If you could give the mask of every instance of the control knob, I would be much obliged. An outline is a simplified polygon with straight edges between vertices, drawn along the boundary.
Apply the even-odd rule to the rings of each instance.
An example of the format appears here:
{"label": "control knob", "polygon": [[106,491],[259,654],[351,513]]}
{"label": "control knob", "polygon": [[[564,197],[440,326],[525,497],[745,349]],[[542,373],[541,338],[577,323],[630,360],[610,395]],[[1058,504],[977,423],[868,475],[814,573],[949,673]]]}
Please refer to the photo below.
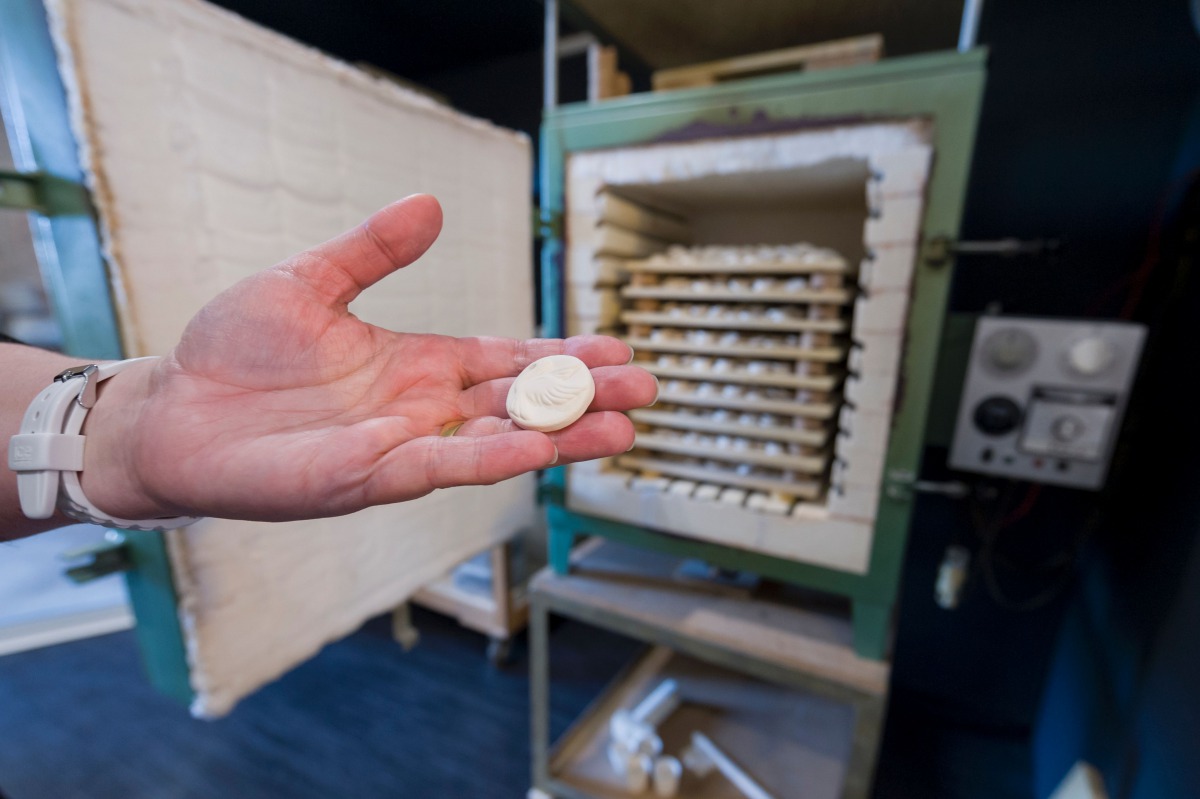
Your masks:
{"label": "control knob", "polygon": [[985,363],[995,371],[1005,376],[1010,376],[1025,370],[1035,361],[1037,353],[1037,341],[1028,331],[1018,328],[1010,327],[998,330],[988,336],[983,345]]}
{"label": "control knob", "polygon": [[1071,415],[1064,415],[1055,419],[1051,426],[1051,434],[1056,440],[1064,443],[1068,443],[1077,439],[1085,432],[1085,425],[1078,417]]}
{"label": "control knob", "polygon": [[1022,409],[1013,399],[1003,396],[992,396],[981,401],[976,407],[973,414],[973,420],[976,427],[985,434],[992,436],[1000,436],[1015,430],[1020,424],[1022,416]]}
{"label": "control knob", "polygon": [[1112,365],[1116,358],[1116,352],[1114,346],[1109,342],[1101,338],[1093,336],[1079,340],[1072,345],[1067,354],[1067,365],[1074,372],[1083,377],[1092,377],[1102,374]]}

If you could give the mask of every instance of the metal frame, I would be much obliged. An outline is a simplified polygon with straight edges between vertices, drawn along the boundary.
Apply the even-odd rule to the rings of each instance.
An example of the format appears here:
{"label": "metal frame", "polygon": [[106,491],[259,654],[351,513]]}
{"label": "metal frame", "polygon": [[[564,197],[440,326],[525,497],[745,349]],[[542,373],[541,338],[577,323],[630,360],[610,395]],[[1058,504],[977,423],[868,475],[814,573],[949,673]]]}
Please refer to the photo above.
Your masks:
{"label": "metal frame", "polygon": [[[884,721],[886,697],[861,692],[847,685],[754,658],[741,651],[722,647],[690,637],[680,630],[667,629],[585,602],[578,602],[535,588],[531,592],[530,633],[531,738],[534,786],[552,796],[567,799],[588,799],[592,797],[555,778],[550,769],[553,752],[550,739],[550,684],[549,615],[555,613],[612,632],[650,643],[663,645],[676,652],[771,683],[798,688],[819,696],[850,705],[855,713],[854,730],[841,799],[866,799],[870,794]],[[568,740],[574,731],[574,726],[561,737],[560,742]],[[626,676],[624,672],[614,679],[614,684]]]}
{"label": "metal frame", "polygon": [[454,570],[420,589],[402,607],[395,610],[393,616],[398,629],[411,628],[411,624],[405,625],[401,616],[409,612],[407,606],[410,602],[454,618],[464,627],[486,635],[489,640],[487,651],[489,661],[496,666],[502,666],[510,660],[512,639],[528,625],[529,607],[528,598],[513,585],[510,558],[513,549],[510,541],[504,541],[487,549],[492,577],[490,595],[486,597],[454,586]]}
{"label": "metal frame", "polygon": [[[708,137],[749,133],[746,120],[804,124],[837,121],[924,117],[934,120],[935,165],[930,177],[922,233],[924,242],[942,236],[957,237],[985,78],[986,51],[976,50],[964,54],[946,53],[900,58],[847,69],[767,77],[697,89],[629,96],[592,105],[578,104],[547,110],[541,132],[541,222],[546,239],[542,251],[543,317],[547,336],[564,335],[563,261],[564,243],[555,228],[564,211],[565,160],[572,152],[649,143],[691,128]],[[597,533],[640,546],[695,557],[848,596],[853,602],[856,651],[864,657],[885,657],[912,509],[912,484],[919,471],[952,265],[944,261],[932,262],[922,254],[918,259],[903,362],[903,399],[894,418],[868,571],[861,575],[763,555],[571,512],[565,507],[566,473],[562,467],[549,471],[546,480],[550,528],[550,563],[560,574],[569,570],[569,552],[577,536]]]}
{"label": "metal frame", "polygon": [[[124,356],[96,219],[91,212],[78,146],[71,132],[69,110],[44,9],[40,0],[5,0],[0,3],[0,106],[17,172],[4,175],[5,185],[21,187],[21,207],[27,209],[39,266],[50,302],[63,334],[65,352],[90,359],[120,359]],[[151,681],[159,690],[185,703],[192,698],[184,641],[176,612],[177,598],[163,534],[126,531],[128,554],[133,567],[125,579],[136,618],[138,643]]]}

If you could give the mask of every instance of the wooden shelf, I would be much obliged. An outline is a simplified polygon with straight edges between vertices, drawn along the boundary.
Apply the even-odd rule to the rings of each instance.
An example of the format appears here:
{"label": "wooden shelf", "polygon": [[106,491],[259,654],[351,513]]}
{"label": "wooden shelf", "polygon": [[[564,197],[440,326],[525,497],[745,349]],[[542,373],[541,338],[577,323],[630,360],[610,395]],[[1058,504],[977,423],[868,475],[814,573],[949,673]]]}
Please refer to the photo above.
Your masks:
{"label": "wooden shelf", "polygon": [[700,262],[692,264],[666,263],[654,263],[644,260],[628,260],[624,268],[631,273],[662,274],[725,274],[741,276],[752,275],[777,275],[832,274],[847,274],[852,271],[845,262],[832,260],[808,262],[799,261],[769,262],[753,264],[731,264],[723,262]]}
{"label": "wooden shelf", "polygon": [[764,347],[747,345],[697,344],[685,341],[654,341],[647,338],[627,337],[622,339],[637,351],[691,354],[698,354],[714,357],[735,357],[768,360],[802,360],[826,363],[838,363],[845,359],[848,347],[844,346],[836,346],[815,348],[793,347]]}
{"label": "wooden shelf", "polygon": [[761,332],[802,332],[807,331],[831,333],[845,333],[848,329],[848,323],[841,319],[790,319],[779,321],[764,318],[740,319],[717,318],[697,315],[683,315],[677,316],[666,313],[641,311],[623,311],[620,316],[622,323],[670,327],[683,327],[699,329],[731,329]]}
{"label": "wooden shelf", "polygon": [[832,418],[835,412],[835,405],[827,403],[810,403],[804,404],[786,400],[771,400],[699,396],[688,393],[679,393],[663,391],[659,397],[659,402],[683,405],[776,414],[810,419],[825,420]]}
{"label": "wooden shelf", "polygon": [[[510,544],[506,542],[492,547],[489,553],[491,583],[489,589],[464,587],[456,582],[453,570],[421,588],[412,596],[411,601],[457,620],[462,626],[489,636],[493,643],[506,642],[526,626],[529,610],[526,586],[513,584],[509,561]],[[507,646],[499,651],[501,661],[506,656]],[[406,626],[402,619],[398,626]],[[489,657],[494,655],[489,648]]]}
{"label": "wooden shelf", "polygon": [[631,299],[655,299],[694,302],[725,302],[744,303],[848,305],[854,299],[854,293],[844,289],[801,290],[796,291],[774,290],[761,292],[721,290],[697,290],[656,286],[624,286],[621,291],[621,296]]}
{"label": "wooden shelf", "polygon": [[[551,754],[550,772],[555,779],[595,799],[627,799],[630,795],[607,761],[605,750],[609,740],[608,720],[616,710],[633,707],[664,679],[676,680],[684,703],[657,728],[666,753],[679,757],[688,744],[692,730],[704,733],[775,797],[793,797],[797,774],[804,774],[804,797],[836,799],[844,778],[854,727],[854,712],[850,706],[753,679],[655,646],[612,682],[603,695],[572,725]],[[681,781],[679,795],[691,799],[742,799],[742,794],[717,771],[701,779],[689,773]]]}
{"label": "wooden shelf", "polygon": [[828,439],[831,431],[827,430],[816,431],[796,428],[751,426],[732,422],[718,422],[695,416],[659,410],[637,409],[629,412],[630,419],[638,423],[707,433],[733,435],[764,440],[769,440],[813,446],[823,446]]}
{"label": "wooden shelf", "polygon": [[[781,470],[787,470],[811,474],[822,474],[830,464],[828,456],[810,456],[783,454],[772,454],[751,449],[738,450],[721,448],[686,442],[666,436],[649,433],[637,433],[635,446],[640,449],[683,455],[732,463],[743,463]],[[715,474],[710,482],[723,482]]]}
{"label": "wooden shelf", "polygon": [[619,467],[643,473],[648,472],[705,483],[782,494],[804,499],[814,500],[822,495],[822,487],[818,483],[753,476],[741,476],[731,472],[715,472],[711,469],[668,460],[628,455],[617,456],[616,462]]}
{"label": "wooden shelf", "polygon": [[729,652],[733,658],[762,660],[791,671],[808,674],[867,696],[882,698],[888,691],[889,663],[861,658],[855,654],[849,606],[827,596],[802,593],[796,602],[750,597],[712,586],[679,579],[676,574],[680,562],[674,558],[606,541],[594,541],[577,549],[570,575],[559,575],[546,568],[532,579],[529,590],[556,605],[591,608],[601,614],[637,622],[644,628],[701,642]]}
{"label": "wooden shelf", "polygon": [[808,390],[827,392],[835,390],[842,379],[842,375],[803,375],[784,373],[752,373],[743,369],[726,371],[698,370],[680,367],[660,366],[653,363],[637,363],[642,367],[656,376],[681,379],[699,382],[727,383]]}
{"label": "wooden shelf", "polygon": [[[633,707],[666,677],[678,681],[683,704],[657,727],[666,753],[678,756],[694,729],[703,732],[777,799],[868,799],[891,669],[887,663],[856,656],[849,604],[814,592],[782,589],[760,597],[746,590],[681,575],[679,558],[594,538],[573,550],[569,574],[545,569],[531,581],[531,689],[535,787],[556,799],[623,799],[629,795],[607,762],[608,720],[616,709]],[[624,670],[551,749],[549,734],[549,614],[561,615],[656,645]],[[712,773],[701,780],[687,774],[678,796],[697,799],[741,797],[723,777]]]}
{"label": "wooden shelf", "polygon": [[[506,619],[502,618],[503,610],[490,595],[464,588],[456,584],[452,575],[447,575],[421,588],[412,598],[413,602],[455,619],[464,627],[498,638],[506,638],[514,633]],[[518,614],[524,616],[527,612],[527,604],[514,601]],[[523,626],[524,618],[516,627]],[[514,591],[514,600],[519,592]]]}
{"label": "wooden shelf", "polygon": [[732,58],[724,58],[703,63],[655,71],[652,80],[654,90],[658,91],[707,86],[740,78],[801,69],[807,72],[874,62],[880,59],[884,50],[883,36],[877,33],[831,41],[754,53]]}

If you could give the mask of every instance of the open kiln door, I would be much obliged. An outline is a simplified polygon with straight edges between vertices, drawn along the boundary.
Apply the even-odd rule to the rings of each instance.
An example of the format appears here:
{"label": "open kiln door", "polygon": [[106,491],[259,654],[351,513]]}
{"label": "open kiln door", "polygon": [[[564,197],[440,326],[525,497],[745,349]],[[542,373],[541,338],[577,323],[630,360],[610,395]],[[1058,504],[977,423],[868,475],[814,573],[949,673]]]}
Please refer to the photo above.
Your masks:
{"label": "open kiln door", "polygon": [[[239,279],[348,228],[389,202],[415,192],[433,193],[444,205],[445,226],[440,239],[421,261],[370,289],[351,309],[366,321],[393,329],[456,335],[531,336],[533,326],[528,141],[522,136],[461,116],[423,97],[365,74],[199,0],[51,0],[46,12],[89,185],[99,211],[116,314],[127,357],[165,353],[177,340],[186,322],[208,299]],[[530,476],[488,487],[441,491],[417,501],[309,523],[268,524],[210,520],[167,534],[129,534],[135,570],[129,577],[141,641],[157,685],[188,701],[197,716],[226,714],[236,702],[371,617],[396,606],[422,585],[459,562],[534,521],[536,484]]]}

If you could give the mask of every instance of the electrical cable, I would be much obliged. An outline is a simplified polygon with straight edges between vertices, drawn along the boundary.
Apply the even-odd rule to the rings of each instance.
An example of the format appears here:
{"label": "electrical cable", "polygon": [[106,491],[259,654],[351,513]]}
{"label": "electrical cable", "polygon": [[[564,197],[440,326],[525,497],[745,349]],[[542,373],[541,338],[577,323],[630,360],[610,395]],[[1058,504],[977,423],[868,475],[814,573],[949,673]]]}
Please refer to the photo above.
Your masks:
{"label": "electrical cable", "polygon": [[1185,189],[1200,177],[1200,169],[1192,171],[1169,184],[1159,197],[1152,222],[1144,256],[1136,269],[1122,275],[1113,282],[1088,305],[1085,314],[1089,316],[1099,315],[1110,300],[1122,291],[1129,288],[1117,319],[1131,319],[1136,311],[1145,288],[1161,258],[1161,242],[1168,215],[1173,206],[1171,201],[1181,189]]}
{"label": "electrical cable", "polygon": [[1042,485],[1035,483],[1031,484],[1024,498],[1019,506],[1002,519],[999,525],[999,530],[1012,525],[1024,518],[1031,512],[1041,492]]}
{"label": "electrical cable", "polygon": [[[1099,511],[1093,513],[1068,548],[1035,564],[1022,564],[1004,555],[999,549],[1002,532],[1026,517],[1032,510],[1041,492],[1041,484],[1030,484],[1020,502],[1013,506],[1013,497],[1020,483],[1010,480],[991,508],[985,509],[979,501],[980,491],[973,492],[974,500],[969,503],[974,528],[981,541],[975,564],[990,597],[1001,607],[1014,612],[1030,612],[1043,608],[1060,596],[1070,584],[1074,565],[1087,539],[1091,536],[1099,521]],[[1000,568],[1032,575],[1059,573],[1059,577],[1050,585],[1027,598],[1017,599],[1011,596],[1001,584]]]}

